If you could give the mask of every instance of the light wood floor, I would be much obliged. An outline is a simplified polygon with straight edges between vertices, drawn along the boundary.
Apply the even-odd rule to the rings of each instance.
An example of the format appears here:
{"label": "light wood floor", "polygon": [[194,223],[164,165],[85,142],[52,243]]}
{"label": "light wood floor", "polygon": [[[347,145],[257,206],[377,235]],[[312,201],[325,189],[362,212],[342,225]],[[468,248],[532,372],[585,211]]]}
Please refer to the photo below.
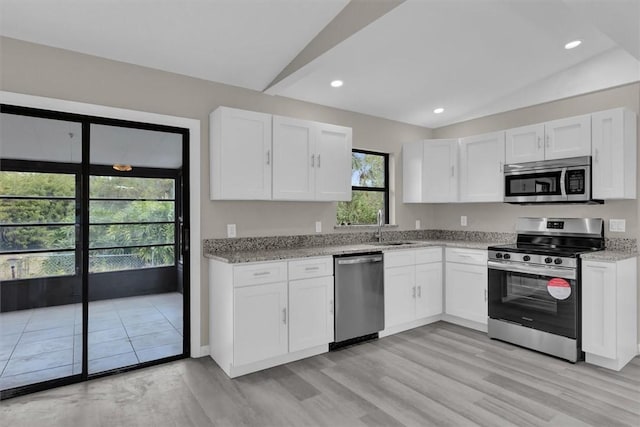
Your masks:
{"label": "light wood floor", "polygon": [[5,426],[247,426],[442,426],[548,426],[607,426],[640,426],[640,358],[636,357],[624,370],[618,373],[580,363],[576,365],[490,339],[484,334],[442,322],[404,333],[230,380],[209,357],[185,360],[12,399],[0,402],[0,425]]}

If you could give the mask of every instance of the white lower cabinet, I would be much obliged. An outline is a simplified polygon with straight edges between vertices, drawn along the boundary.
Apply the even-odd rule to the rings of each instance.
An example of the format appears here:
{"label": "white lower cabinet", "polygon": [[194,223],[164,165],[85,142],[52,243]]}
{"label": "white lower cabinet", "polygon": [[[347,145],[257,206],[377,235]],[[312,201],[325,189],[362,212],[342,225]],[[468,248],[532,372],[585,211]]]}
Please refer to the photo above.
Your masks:
{"label": "white lower cabinet", "polygon": [[329,343],[333,341],[334,324],[333,319],[333,276],[289,281],[289,351],[293,352]]}
{"label": "white lower cabinet", "polygon": [[435,320],[439,320],[439,316],[442,312],[442,247],[413,250],[396,250],[385,253],[385,268],[384,272],[385,294],[385,330],[381,332],[381,336],[388,335],[429,323]]}
{"label": "white lower cabinet", "polygon": [[488,275],[487,268],[487,251],[467,249],[446,248],[445,311],[446,315],[445,320],[480,330],[486,331],[488,311],[487,294]]}
{"label": "white lower cabinet", "polygon": [[259,263],[239,264],[235,265],[215,260],[209,261],[210,305],[210,354],[227,375],[234,377],[314,355],[328,351],[328,343],[333,341],[333,257],[321,257],[297,260]]}
{"label": "white lower cabinet", "polygon": [[620,370],[638,353],[637,332],[637,262],[636,257],[616,262],[607,262],[586,260],[582,262],[582,348],[586,356],[586,362],[615,370]]}
{"label": "white lower cabinet", "polygon": [[234,334],[233,338],[234,350],[234,364],[244,365],[288,353],[287,299],[287,282],[242,287],[234,290]]}

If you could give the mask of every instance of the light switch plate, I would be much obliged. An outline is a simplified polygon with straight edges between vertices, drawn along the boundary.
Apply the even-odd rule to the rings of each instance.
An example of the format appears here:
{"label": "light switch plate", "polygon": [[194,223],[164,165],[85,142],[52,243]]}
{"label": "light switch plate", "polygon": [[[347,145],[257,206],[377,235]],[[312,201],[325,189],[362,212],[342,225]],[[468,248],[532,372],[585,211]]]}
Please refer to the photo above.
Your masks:
{"label": "light switch plate", "polygon": [[421,222],[419,219],[415,221],[415,229],[418,230],[421,228]]}
{"label": "light switch plate", "polygon": [[624,219],[610,219],[609,222],[609,231],[614,232],[625,232],[626,228],[626,220]]}
{"label": "light switch plate", "polygon": [[460,218],[460,222],[461,226],[467,226],[467,216],[461,216]]}
{"label": "light switch plate", "polygon": [[322,225],[321,221],[316,221],[315,224],[315,229],[316,233],[321,233],[322,229]]}
{"label": "light switch plate", "polygon": [[232,238],[236,237],[236,224],[227,224],[227,236],[228,238]]}

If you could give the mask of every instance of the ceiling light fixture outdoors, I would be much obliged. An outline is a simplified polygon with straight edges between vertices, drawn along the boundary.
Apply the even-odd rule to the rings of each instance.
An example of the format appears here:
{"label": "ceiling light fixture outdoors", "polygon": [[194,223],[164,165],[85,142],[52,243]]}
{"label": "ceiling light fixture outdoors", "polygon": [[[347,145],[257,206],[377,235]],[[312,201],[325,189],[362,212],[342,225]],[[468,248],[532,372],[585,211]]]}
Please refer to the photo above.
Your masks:
{"label": "ceiling light fixture outdoors", "polygon": [[564,47],[568,50],[578,47],[582,42],[581,40],[576,40],[566,43]]}
{"label": "ceiling light fixture outdoors", "polygon": [[112,166],[114,170],[122,172],[128,172],[132,170],[132,166],[127,164],[115,164]]}
{"label": "ceiling light fixture outdoors", "polygon": [[332,87],[337,88],[343,86],[343,84],[344,84],[342,80],[333,80],[330,84]]}
{"label": "ceiling light fixture outdoors", "polygon": [[439,114],[443,112],[444,112],[444,108],[440,107],[435,109],[432,111],[436,114]]}

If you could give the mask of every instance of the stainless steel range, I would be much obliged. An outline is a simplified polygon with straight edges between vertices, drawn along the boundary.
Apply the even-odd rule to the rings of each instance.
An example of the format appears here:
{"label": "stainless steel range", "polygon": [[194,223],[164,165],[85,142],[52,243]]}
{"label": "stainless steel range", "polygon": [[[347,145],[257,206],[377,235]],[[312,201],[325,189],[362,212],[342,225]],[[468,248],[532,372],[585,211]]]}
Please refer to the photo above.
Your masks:
{"label": "stainless steel range", "polygon": [[490,337],[553,355],[573,362],[582,359],[581,343],[580,310],[580,254],[604,249],[604,221],[600,219],[568,218],[519,218],[517,222],[517,243],[513,244],[489,247],[488,266],[488,333]]}

